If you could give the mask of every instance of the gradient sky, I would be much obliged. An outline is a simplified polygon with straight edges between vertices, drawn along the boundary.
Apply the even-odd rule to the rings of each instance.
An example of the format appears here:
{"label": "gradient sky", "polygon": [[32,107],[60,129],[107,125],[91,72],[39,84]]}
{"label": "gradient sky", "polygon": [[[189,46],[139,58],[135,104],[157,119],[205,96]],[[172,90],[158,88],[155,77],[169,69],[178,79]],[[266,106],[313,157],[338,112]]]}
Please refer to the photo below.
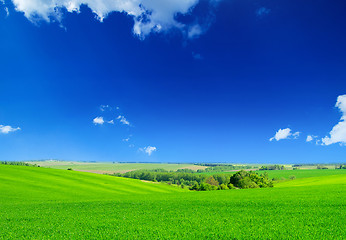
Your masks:
{"label": "gradient sky", "polygon": [[[52,159],[87,161],[210,162],[253,163],[330,163],[346,161],[346,130],[344,123],[346,112],[346,68],[346,1],[246,0],[163,1],[171,4],[165,5],[159,1],[133,0],[134,5],[125,10],[112,5],[110,0],[94,0],[104,4],[102,9],[92,5],[73,6],[61,5],[50,9],[42,9],[41,0],[0,0],[0,87],[0,160],[19,160]],[[138,2],[151,11],[143,13]]]}

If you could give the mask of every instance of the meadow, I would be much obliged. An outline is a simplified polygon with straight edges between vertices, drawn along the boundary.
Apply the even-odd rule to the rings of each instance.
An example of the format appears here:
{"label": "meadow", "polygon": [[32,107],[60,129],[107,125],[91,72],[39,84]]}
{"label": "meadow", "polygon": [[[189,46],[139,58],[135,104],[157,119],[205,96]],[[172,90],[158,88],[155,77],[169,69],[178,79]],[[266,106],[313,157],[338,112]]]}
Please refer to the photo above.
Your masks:
{"label": "meadow", "polygon": [[346,235],[345,227],[346,221],[345,207],[346,203],[346,174],[309,177],[277,183],[274,188],[227,190],[221,191],[195,192],[159,183],[149,183],[138,180],[81,172],[21,166],[12,166],[0,165],[0,239],[164,239],[344,239]]}
{"label": "meadow", "polygon": [[128,171],[132,171],[142,169],[154,169],[161,168],[169,171],[171,170],[176,171],[177,169],[186,168],[197,170],[198,169],[202,169],[207,168],[203,166],[199,166],[191,164],[185,164],[163,163],[122,163],[100,162],[79,162],[67,161],[49,160],[44,161],[31,161],[27,163],[34,164],[39,165],[39,166],[57,169],[66,169],[70,168],[74,170],[82,171],[86,171],[98,173],[123,173]]}
{"label": "meadow", "polygon": [[[292,175],[296,178],[303,178],[321,176],[340,175],[346,174],[346,169],[302,169],[298,170],[266,170],[260,171],[258,170],[254,171],[259,174],[268,173],[269,178],[282,179],[280,178],[289,179]],[[205,174],[209,175],[218,174],[233,173],[231,172],[206,172],[202,173],[196,173],[199,174]]]}

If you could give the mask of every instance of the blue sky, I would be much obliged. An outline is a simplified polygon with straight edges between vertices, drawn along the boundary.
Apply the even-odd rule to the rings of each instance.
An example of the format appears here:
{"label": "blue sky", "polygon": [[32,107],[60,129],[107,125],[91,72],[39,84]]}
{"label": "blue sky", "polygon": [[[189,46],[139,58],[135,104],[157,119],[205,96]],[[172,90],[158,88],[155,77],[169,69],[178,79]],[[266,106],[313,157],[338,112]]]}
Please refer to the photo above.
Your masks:
{"label": "blue sky", "polygon": [[346,4],[342,1],[306,1],[202,0],[167,0],[163,1],[131,0],[127,6],[108,0],[58,1],[50,0],[42,4],[42,0],[0,0],[0,87],[0,160],[55,159],[89,161],[209,162],[256,163],[302,163],[345,162],[346,150],[346,96],[346,28]]}

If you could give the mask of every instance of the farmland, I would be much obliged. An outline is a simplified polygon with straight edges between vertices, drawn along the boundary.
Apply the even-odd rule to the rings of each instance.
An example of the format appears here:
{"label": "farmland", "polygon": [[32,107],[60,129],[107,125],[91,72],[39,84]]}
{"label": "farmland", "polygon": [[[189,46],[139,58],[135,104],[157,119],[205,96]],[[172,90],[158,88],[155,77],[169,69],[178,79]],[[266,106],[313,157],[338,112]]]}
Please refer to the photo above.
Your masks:
{"label": "farmland", "polygon": [[27,163],[39,165],[43,167],[59,169],[65,169],[72,168],[73,170],[90,172],[99,173],[122,173],[135,170],[142,169],[152,169],[161,168],[169,171],[171,170],[175,170],[183,168],[187,168],[196,170],[199,169],[203,169],[207,168],[203,166],[199,166],[191,164],[183,164],[161,163],[116,163],[104,162],[106,163],[98,162],[83,162],[63,161],[50,160],[46,161],[31,161]]}
{"label": "farmland", "polygon": [[274,188],[196,192],[162,184],[145,183],[134,179],[127,179],[90,173],[20,166],[8,166],[0,165],[0,230],[0,238],[9,239],[41,239],[45,238],[54,239],[70,238],[75,239],[220,239],[261,239],[265,238],[280,239],[343,239],[345,235],[346,174],[310,177],[277,183]]}

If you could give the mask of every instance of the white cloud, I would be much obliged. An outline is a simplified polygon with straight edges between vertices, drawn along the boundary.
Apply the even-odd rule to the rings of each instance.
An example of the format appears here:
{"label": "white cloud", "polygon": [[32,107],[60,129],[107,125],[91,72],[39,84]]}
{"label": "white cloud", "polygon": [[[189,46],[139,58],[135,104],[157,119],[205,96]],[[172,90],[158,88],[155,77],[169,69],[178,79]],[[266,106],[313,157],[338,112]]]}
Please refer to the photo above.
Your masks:
{"label": "white cloud", "polygon": [[310,135],[308,135],[306,139],[306,142],[311,142],[313,139],[314,138]]}
{"label": "white cloud", "polygon": [[336,143],[338,143],[342,145],[346,145],[346,99],[346,95],[342,95],[338,96],[337,101],[335,106],[339,109],[342,114],[340,121],[334,126],[330,132],[330,136],[329,137],[327,136],[321,139],[322,143],[322,145],[330,145]]}
{"label": "white cloud", "polygon": [[299,137],[300,133],[301,132],[296,132],[292,134],[293,138],[296,139]]}
{"label": "white cloud", "polygon": [[9,14],[9,9],[8,8],[5,4],[5,1],[4,0],[0,0],[0,4],[5,5],[3,9],[5,10],[6,16],[7,17],[8,17],[10,13]]}
{"label": "white cloud", "polygon": [[107,110],[107,109],[111,110],[111,107],[108,105],[101,105],[100,108],[101,111],[103,112]]}
{"label": "white cloud", "polygon": [[112,124],[114,124],[114,120],[109,120],[111,121],[107,121],[107,123]]}
{"label": "white cloud", "polygon": [[156,151],[158,149],[156,147],[148,146],[147,147],[141,148],[139,148],[139,150],[145,152],[147,154],[149,155],[147,156],[151,156],[152,152]]}
{"label": "white cloud", "polygon": [[104,124],[104,121],[103,117],[97,117],[93,119],[93,122],[95,125],[100,124],[100,125]]}
{"label": "white cloud", "polygon": [[269,139],[269,141],[273,141],[275,139],[277,141],[284,139],[288,139],[292,136],[295,140],[296,139],[299,137],[300,133],[301,132],[298,132],[292,133],[290,128],[286,128],[284,129],[280,129],[276,132],[275,136]]}
{"label": "white cloud", "polygon": [[126,142],[130,142],[129,141],[132,136],[131,134],[128,138],[122,139],[122,141]]}
{"label": "white cloud", "polygon": [[[134,21],[133,32],[139,37],[143,39],[149,34],[153,32],[166,32],[172,28],[180,29],[190,38],[194,38],[205,32],[210,25],[208,22],[213,21],[210,17],[206,19],[207,23],[195,24],[188,24],[181,22],[176,19],[177,14],[186,15],[190,15],[194,7],[198,4],[199,0],[12,0],[16,10],[22,12],[30,21],[35,22],[42,20],[49,22],[53,20],[61,21],[65,10],[71,13],[74,12],[79,13],[81,5],[87,5],[96,16],[98,20],[103,21],[111,12],[120,12],[132,17]],[[219,1],[213,0],[209,0],[209,12]]]}
{"label": "white cloud", "polygon": [[[314,139],[318,137],[313,135],[308,135],[306,139],[306,142],[310,142],[314,140]],[[317,145],[317,142],[316,143]]]}
{"label": "white cloud", "polygon": [[6,13],[6,17],[8,17],[10,15],[9,11],[7,7],[4,8],[4,9]]}
{"label": "white cloud", "polygon": [[19,130],[21,130],[21,128],[17,127],[18,128],[14,128],[10,126],[0,125],[0,133],[5,134],[9,134],[7,133],[13,132]]}
{"label": "white cloud", "polygon": [[127,119],[123,116],[119,115],[117,118],[119,121],[125,125],[130,125],[129,121],[127,121]]}

